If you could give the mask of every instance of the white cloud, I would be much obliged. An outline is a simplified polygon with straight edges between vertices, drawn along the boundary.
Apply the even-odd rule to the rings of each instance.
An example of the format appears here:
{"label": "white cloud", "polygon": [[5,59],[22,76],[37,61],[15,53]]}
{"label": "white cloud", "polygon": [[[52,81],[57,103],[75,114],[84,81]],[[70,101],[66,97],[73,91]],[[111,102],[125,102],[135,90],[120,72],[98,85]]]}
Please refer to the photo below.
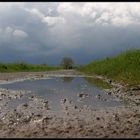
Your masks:
{"label": "white cloud", "polygon": [[1,29],[1,37],[3,41],[6,41],[7,39],[7,41],[11,39],[13,31],[14,31],[13,28],[9,27],[4,28],[6,29]]}
{"label": "white cloud", "polygon": [[12,38],[12,36],[26,38],[24,37],[28,37],[28,34],[25,32],[21,30],[17,29],[14,30],[13,28],[8,26],[9,27],[7,27],[4,29],[0,28],[0,36],[4,38],[2,39],[6,39],[7,40]]}
{"label": "white cloud", "polygon": [[[36,8],[30,9],[25,8],[25,10],[29,12],[34,15],[35,15],[40,18],[42,22],[46,23],[50,26],[60,23],[65,23],[65,19],[63,17],[57,16],[53,17],[55,16],[46,16],[41,12],[37,9]],[[51,13],[53,9],[52,8],[48,8],[48,13],[49,11],[48,15],[49,14]]]}
{"label": "white cloud", "polygon": [[48,10],[48,14],[51,14],[53,10],[53,9],[49,7]]}
{"label": "white cloud", "polygon": [[73,3],[60,3],[57,8],[57,11],[62,14],[66,12],[73,12],[74,11],[75,13],[75,7],[71,4]]}
{"label": "white cloud", "polygon": [[65,23],[65,19],[62,17],[54,17],[46,16],[48,17],[44,17],[42,20],[43,22],[47,22],[49,26],[50,26],[60,23]]}
{"label": "white cloud", "polygon": [[95,2],[91,3],[59,3],[57,10],[61,16],[62,14],[67,20],[68,16],[71,17],[75,15],[79,15],[79,18],[81,15],[81,18],[85,18],[85,22],[87,19],[87,23],[90,19],[96,19],[94,20],[93,20],[93,24],[102,24],[102,25],[106,24],[110,24],[114,26],[122,27],[126,27],[129,25],[139,25],[140,23],[140,8],[139,4],[135,3],[96,3],[98,2],[94,3]]}
{"label": "white cloud", "polygon": [[131,18],[131,17],[124,16],[122,17],[116,17],[112,19],[111,20],[111,21],[114,26],[123,27],[127,27],[127,26],[132,24],[133,25],[140,25],[140,22],[138,22]]}
{"label": "white cloud", "polygon": [[[30,3],[28,7],[26,3],[20,4],[22,3],[15,3],[15,4],[34,15],[38,17],[39,17],[42,22],[46,22],[49,26],[55,25],[59,23],[66,23],[66,21],[71,22],[71,23],[75,22],[73,17],[75,17],[75,20],[80,20],[80,18],[83,18],[83,20],[82,19],[81,25],[86,23],[87,21],[87,24],[85,25],[91,25],[91,20],[92,21],[92,25],[97,24],[103,25],[108,24],[119,27],[126,27],[129,25],[139,25],[140,23],[140,7],[138,3],[124,3],[122,2],[118,3],[104,2],[100,3],[96,2],[89,3],[91,2],[81,2],[77,3],[73,2],[63,2],[59,3],[55,3],[55,7],[57,4],[57,8],[49,7],[49,5],[47,4],[44,5],[39,3],[37,8],[37,4],[34,4],[32,7]],[[48,11],[48,15],[46,15],[40,8],[39,10],[40,4],[44,9],[45,5],[46,5],[46,11]],[[58,15],[52,16],[50,15],[52,14],[55,9],[58,13]],[[7,7],[10,7],[10,4],[7,4]],[[0,6],[1,8],[3,4],[3,3]],[[14,4],[11,3],[11,5],[15,5]],[[83,21],[84,20],[85,20],[84,23]],[[90,23],[88,23],[89,22],[90,20]]]}
{"label": "white cloud", "polygon": [[43,18],[44,16],[44,14],[42,13],[37,9],[36,8],[30,9],[25,8],[25,10],[29,12],[34,15],[38,16],[39,18]]}
{"label": "white cloud", "polygon": [[21,30],[16,29],[13,33],[14,36],[23,38],[28,37],[28,34],[25,32]]}
{"label": "white cloud", "polygon": [[9,27],[4,28],[6,29],[0,28],[0,38],[1,42],[5,42],[14,41],[13,39],[15,38],[16,39],[20,38],[24,38],[28,37],[28,34],[25,32],[21,30],[17,29],[12,29],[14,28],[7,26]]}
{"label": "white cloud", "polygon": [[[80,20],[80,18],[83,18],[87,23],[92,21],[92,24],[99,24],[103,25],[106,24],[110,24],[114,26],[122,27],[126,27],[130,25],[139,25],[140,23],[140,7],[139,3],[130,2],[128,3],[118,2],[120,3],[102,2],[91,2],[93,3],[87,2],[81,2],[77,3],[73,2],[68,2],[54,3],[54,5],[50,5],[50,3],[21,3],[17,2],[13,3],[2,3],[1,1],[0,6],[0,13],[6,9],[8,10],[13,6],[23,9],[38,17],[39,17],[42,22],[47,22],[49,26],[50,25],[54,25],[58,23],[66,23],[65,21],[71,22],[71,23],[75,22],[74,19],[73,17],[77,18],[76,20]],[[57,16],[51,15],[55,9],[58,13],[59,14]],[[45,12],[42,12],[45,11],[45,6],[46,7],[46,11],[48,11],[48,15],[47,16]],[[82,19],[81,25],[86,23],[82,23],[83,21]],[[41,6],[44,9],[44,10],[41,10]]]}
{"label": "white cloud", "polygon": [[11,34],[13,31],[14,30],[10,27],[6,27],[5,32],[5,34]]}

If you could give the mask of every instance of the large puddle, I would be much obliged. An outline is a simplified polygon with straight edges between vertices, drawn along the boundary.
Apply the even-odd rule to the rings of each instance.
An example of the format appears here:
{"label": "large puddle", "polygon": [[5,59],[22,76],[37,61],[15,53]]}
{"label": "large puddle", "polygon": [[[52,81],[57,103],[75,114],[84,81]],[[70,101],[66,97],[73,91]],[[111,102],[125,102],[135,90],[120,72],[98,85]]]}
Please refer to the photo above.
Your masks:
{"label": "large puddle", "polygon": [[[80,77],[51,77],[47,79],[33,80],[28,80],[17,82],[12,83],[8,84],[4,84],[0,85],[0,88],[5,88],[17,90],[30,90],[31,92],[20,99],[12,101],[9,104],[11,107],[19,105],[20,103],[24,103],[29,101],[29,96],[33,95],[41,97],[48,99],[49,103],[50,106],[52,110],[58,110],[62,107],[61,106],[60,102],[62,98],[63,99],[67,98],[68,100],[72,100],[72,102],[76,105],[80,107],[82,107],[85,105],[86,105],[92,108],[101,108],[112,107],[121,106],[125,104],[116,98],[110,95],[108,95],[100,88],[95,85],[91,80],[87,80],[86,78]],[[81,94],[88,94],[88,97],[81,98],[81,97],[77,96]],[[100,97],[100,98],[97,97],[101,96]]]}

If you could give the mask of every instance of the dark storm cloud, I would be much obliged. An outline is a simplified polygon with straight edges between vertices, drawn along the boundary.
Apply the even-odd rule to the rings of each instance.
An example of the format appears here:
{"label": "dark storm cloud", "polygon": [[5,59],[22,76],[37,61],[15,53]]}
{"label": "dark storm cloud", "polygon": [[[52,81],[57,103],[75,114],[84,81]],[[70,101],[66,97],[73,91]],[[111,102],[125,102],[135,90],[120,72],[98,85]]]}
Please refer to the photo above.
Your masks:
{"label": "dark storm cloud", "polygon": [[76,63],[87,63],[94,59],[99,59],[116,54],[124,50],[132,48],[140,48],[140,13],[140,4],[130,3],[125,4],[121,3],[116,4],[110,3],[56,3],[0,3],[0,61],[10,62],[15,61],[25,61],[31,63],[38,63],[59,64],[63,56],[67,56],[72,57]]}

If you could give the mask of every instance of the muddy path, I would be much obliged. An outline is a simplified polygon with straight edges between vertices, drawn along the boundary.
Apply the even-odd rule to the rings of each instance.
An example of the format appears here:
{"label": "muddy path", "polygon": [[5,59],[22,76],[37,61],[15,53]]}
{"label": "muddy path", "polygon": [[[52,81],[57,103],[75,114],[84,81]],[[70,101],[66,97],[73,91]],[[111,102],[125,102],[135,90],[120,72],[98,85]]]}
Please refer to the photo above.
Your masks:
{"label": "muddy path", "polygon": [[52,71],[36,72],[24,72],[8,73],[0,73],[0,79],[1,83],[3,81],[12,81],[20,79],[35,78],[39,78],[51,76],[74,76],[72,75],[76,76],[80,75],[85,76],[79,72],[78,72],[74,70],[58,70],[56,71]]}
{"label": "muddy path", "polygon": [[[131,106],[127,107],[109,107],[105,109],[92,109],[87,106],[82,107],[84,108],[79,108],[74,104],[72,100],[64,99],[59,100],[61,107],[61,111],[55,111],[51,110],[50,105],[50,100],[36,96],[30,95],[30,91],[18,90],[4,89],[0,88],[0,137],[3,138],[7,137],[14,138],[27,138],[29,137],[34,138],[38,137],[45,138],[103,138],[107,137],[112,138],[140,138],[140,108],[139,104],[135,104]],[[46,78],[49,76],[84,76],[84,75],[73,70],[61,70],[59,71],[47,72],[11,73],[1,73],[0,78],[1,82],[10,82],[23,79],[22,80],[30,78],[34,79],[41,78]],[[23,97],[27,95],[29,96],[29,103],[22,103],[18,105],[14,108],[10,108],[9,104],[12,100],[25,98]],[[117,85],[116,88],[111,89],[111,91],[107,89],[107,93],[117,95],[119,94],[124,95],[119,85],[119,92]],[[138,94],[139,90],[131,90],[137,93],[133,94],[138,98],[140,94]]]}

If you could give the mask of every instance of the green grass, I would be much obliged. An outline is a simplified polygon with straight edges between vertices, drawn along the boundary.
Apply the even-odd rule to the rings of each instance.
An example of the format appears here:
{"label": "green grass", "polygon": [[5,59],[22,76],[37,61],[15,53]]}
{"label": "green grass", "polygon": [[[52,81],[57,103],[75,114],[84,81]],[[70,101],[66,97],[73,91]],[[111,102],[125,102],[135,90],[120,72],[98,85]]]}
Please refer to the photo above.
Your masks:
{"label": "green grass", "polygon": [[130,84],[131,85],[136,85],[140,84],[140,50],[131,50],[124,52],[121,54],[114,57],[107,58],[103,60],[94,61],[84,66],[77,68],[77,70],[88,74],[93,74],[105,76],[114,80],[117,81]]}
{"label": "green grass", "polygon": [[112,87],[109,83],[105,82],[102,80],[89,77],[85,77],[86,80],[91,84],[95,85],[97,87],[107,89],[113,88]]}
{"label": "green grass", "polygon": [[32,72],[43,71],[47,71],[56,70],[63,69],[60,67],[53,66],[41,65],[37,65],[22,63],[10,63],[6,64],[0,63],[0,72]]}

